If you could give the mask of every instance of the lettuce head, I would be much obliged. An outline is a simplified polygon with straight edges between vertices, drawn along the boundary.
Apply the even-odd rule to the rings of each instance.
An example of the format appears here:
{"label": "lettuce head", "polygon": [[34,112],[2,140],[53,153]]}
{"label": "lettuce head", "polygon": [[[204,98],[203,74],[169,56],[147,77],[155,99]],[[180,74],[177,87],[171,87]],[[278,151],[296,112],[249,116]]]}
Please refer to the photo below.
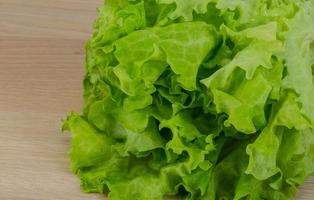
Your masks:
{"label": "lettuce head", "polygon": [[106,0],[105,5],[99,8],[99,17],[94,24],[95,32],[86,45],[86,73],[84,81],[84,107],[81,114],[70,113],[62,129],[70,131],[72,136],[70,153],[71,169],[80,179],[84,192],[106,193],[110,200],[161,200],[168,196],[176,196],[188,200],[263,200],[284,200],[294,198],[298,188],[314,171],[314,0]]}

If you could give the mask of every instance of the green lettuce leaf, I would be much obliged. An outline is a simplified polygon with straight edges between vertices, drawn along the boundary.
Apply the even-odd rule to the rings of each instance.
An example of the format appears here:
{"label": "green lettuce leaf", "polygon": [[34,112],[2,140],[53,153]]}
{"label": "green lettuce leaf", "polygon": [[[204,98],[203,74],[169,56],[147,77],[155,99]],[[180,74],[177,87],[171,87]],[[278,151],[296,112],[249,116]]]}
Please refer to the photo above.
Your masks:
{"label": "green lettuce leaf", "polygon": [[176,8],[169,16],[170,18],[175,19],[179,17],[183,17],[184,19],[188,21],[192,21],[193,17],[193,13],[194,11],[197,13],[206,13],[207,9],[207,5],[213,0],[205,0],[201,1],[195,0],[188,1],[182,0],[157,0],[158,3],[165,4],[169,4],[174,3],[176,4]]}

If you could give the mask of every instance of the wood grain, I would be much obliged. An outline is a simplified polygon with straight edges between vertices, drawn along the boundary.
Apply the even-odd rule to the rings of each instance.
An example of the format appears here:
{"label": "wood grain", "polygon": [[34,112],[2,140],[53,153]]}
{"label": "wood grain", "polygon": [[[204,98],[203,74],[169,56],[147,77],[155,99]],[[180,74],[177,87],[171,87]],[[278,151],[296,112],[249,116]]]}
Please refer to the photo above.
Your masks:
{"label": "wood grain", "polygon": [[[105,199],[102,195],[86,194],[80,191],[79,182],[69,171],[67,153],[69,146],[69,136],[60,134],[60,119],[65,117],[68,112],[74,110],[79,111],[82,105],[81,90],[81,82],[83,75],[84,49],[84,43],[91,33],[91,25],[97,14],[95,8],[102,4],[102,0],[0,0],[0,200],[70,200]],[[314,200],[314,181],[312,177],[300,191],[297,200]]]}

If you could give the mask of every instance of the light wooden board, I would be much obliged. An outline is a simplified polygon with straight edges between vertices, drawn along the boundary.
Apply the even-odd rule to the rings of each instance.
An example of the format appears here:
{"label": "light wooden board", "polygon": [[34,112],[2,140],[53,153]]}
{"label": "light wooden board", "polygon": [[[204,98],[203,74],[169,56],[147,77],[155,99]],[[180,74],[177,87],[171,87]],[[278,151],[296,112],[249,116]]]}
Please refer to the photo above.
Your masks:
{"label": "light wooden board", "polygon": [[[69,146],[69,136],[60,134],[60,119],[65,117],[68,112],[72,110],[79,111],[82,105],[81,90],[81,81],[83,76],[84,46],[85,40],[90,36],[92,23],[96,16],[96,7],[102,4],[102,0],[0,0],[0,200],[88,200],[105,199],[102,195],[85,194],[80,191],[79,182],[69,171],[67,153]],[[314,200],[314,180],[312,177],[300,191],[298,200]]]}

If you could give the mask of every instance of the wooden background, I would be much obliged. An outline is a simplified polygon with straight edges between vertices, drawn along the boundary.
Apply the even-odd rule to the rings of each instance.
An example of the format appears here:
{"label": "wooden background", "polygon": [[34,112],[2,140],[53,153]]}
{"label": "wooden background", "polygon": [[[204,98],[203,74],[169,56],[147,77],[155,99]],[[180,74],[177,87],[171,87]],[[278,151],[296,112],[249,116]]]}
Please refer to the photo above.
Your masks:
{"label": "wooden background", "polygon": [[[96,7],[102,4],[102,0],[0,0],[0,200],[88,200],[105,199],[102,195],[85,194],[80,191],[79,182],[69,171],[67,153],[69,146],[69,136],[60,134],[60,126],[61,118],[65,118],[68,112],[74,110],[79,111],[82,104],[81,91],[81,83],[83,74],[84,52],[84,43],[91,33],[92,22],[96,17]],[[298,200],[314,200],[314,180],[312,177],[299,192]]]}

